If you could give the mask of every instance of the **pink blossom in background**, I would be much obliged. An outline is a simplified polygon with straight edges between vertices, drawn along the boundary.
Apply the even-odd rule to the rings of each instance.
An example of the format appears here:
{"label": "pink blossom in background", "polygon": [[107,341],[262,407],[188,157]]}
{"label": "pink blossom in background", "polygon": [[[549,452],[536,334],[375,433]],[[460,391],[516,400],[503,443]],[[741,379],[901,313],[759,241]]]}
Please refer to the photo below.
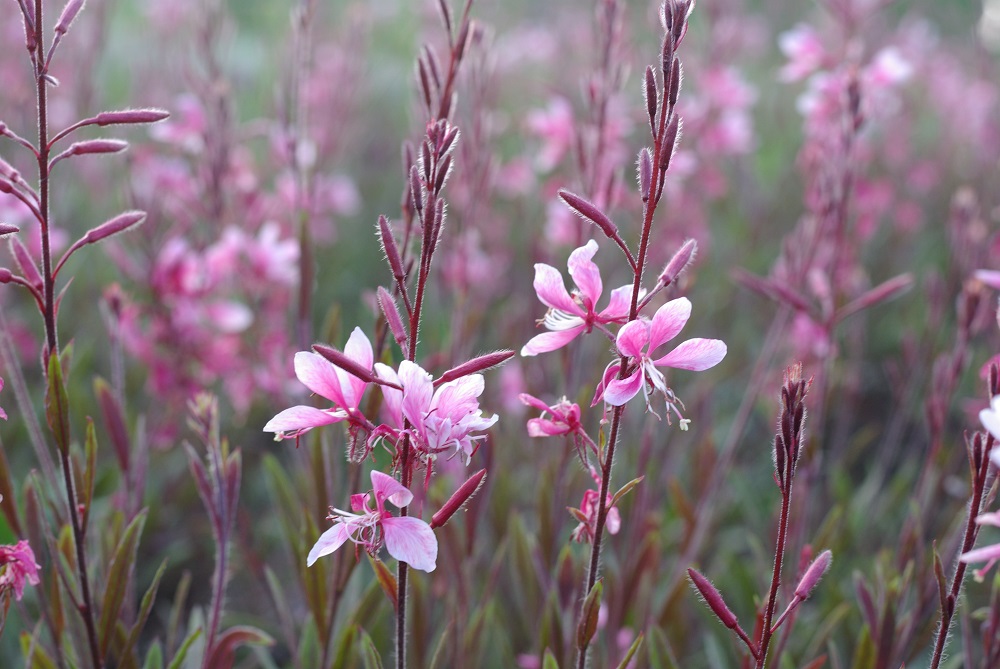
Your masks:
{"label": "pink blossom in background", "polygon": [[781,34],[779,38],[779,47],[789,61],[781,68],[779,76],[782,81],[791,82],[800,80],[810,75],[822,66],[826,57],[826,52],[818,33],[812,26],[804,23],[799,23],[793,29]]}
{"label": "pink blossom in background", "polygon": [[612,363],[607,370],[595,396],[595,403],[601,399],[613,406],[622,406],[642,389],[648,407],[649,387],[667,397],[668,406],[672,406],[673,394],[666,385],[665,377],[656,367],[670,367],[695,371],[702,371],[710,368],[721,362],[727,352],[726,344],[720,340],[695,338],[685,341],[669,353],[657,359],[652,358],[654,351],[677,335],[690,318],[691,304],[687,298],[678,298],[668,302],[659,308],[651,320],[643,318],[627,323],[618,333],[616,344],[621,355],[630,357],[629,367],[635,367],[631,374],[623,379],[618,379],[619,363]]}
{"label": "pink blossom in background", "polygon": [[550,308],[541,322],[550,332],[535,336],[521,350],[521,356],[531,356],[561,348],[582,333],[588,332],[596,325],[620,322],[627,318],[630,305],[632,286],[623,286],[612,291],[606,308],[599,313],[594,310],[603,292],[603,285],[598,267],[591,261],[598,249],[597,243],[591,240],[584,246],[572,251],[568,261],[569,273],[578,287],[571,294],[567,292],[560,272],[550,265],[539,263],[535,265],[534,289],[540,301]]}
{"label": "pink blossom in background", "polygon": [[308,554],[307,565],[311,566],[321,557],[331,554],[349,540],[366,550],[370,555],[375,556],[383,545],[392,557],[416,569],[431,573],[435,569],[438,550],[438,543],[433,531],[427,523],[413,516],[393,516],[385,507],[386,500],[400,508],[408,506],[414,497],[410,491],[390,476],[378,471],[371,471],[372,490],[375,500],[375,510],[369,507],[369,493],[351,495],[352,512],[333,509],[330,518],[334,523],[333,527],[323,533]]}
{"label": "pink blossom in background", "polygon": [[535,160],[536,168],[542,172],[548,172],[558,165],[568,151],[572,148],[575,137],[573,110],[569,101],[562,97],[554,97],[545,109],[535,110],[529,113],[526,120],[528,130],[543,141]]}
{"label": "pink blossom in background", "polygon": [[[266,432],[274,432],[276,440],[298,437],[316,427],[361,418],[358,408],[368,383],[333,364],[318,354],[311,352],[297,352],[294,359],[295,373],[299,380],[314,393],[332,402],[334,406],[327,409],[319,409],[311,406],[301,405],[284,410],[272,418],[262,429]],[[356,327],[344,349],[344,354],[365,369],[372,370],[373,350],[370,342],[361,330]]]}
{"label": "pink blossom in background", "polygon": [[9,589],[13,589],[16,600],[21,601],[25,584],[38,585],[40,581],[39,574],[40,565],[36,563],[34,553],[26,540],[21,540],[15,545],[0,546],[0,591]]}

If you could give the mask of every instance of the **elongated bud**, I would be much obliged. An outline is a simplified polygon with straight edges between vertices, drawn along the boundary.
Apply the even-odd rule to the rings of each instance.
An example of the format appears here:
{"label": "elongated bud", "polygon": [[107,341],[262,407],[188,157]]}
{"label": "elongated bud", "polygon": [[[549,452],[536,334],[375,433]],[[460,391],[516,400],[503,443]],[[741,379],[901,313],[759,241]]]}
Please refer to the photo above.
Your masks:
{"label": "elongated bud", "polygon": [[672,114],[665,132],[664,141],[660,155],[660,162],[659,166],[661,171],[667,170],[675,152],[681,128],[681,122],[678,114]]}
{"label": "elongated bud", "polygon": [[678,98],[682,82],[683,72],[679,60],[675,57],[671,71],[669,91],[668,95],[669,105],[671,109],[675,106]]}
{"label": "elongated bud", "polygon": [[95,118],[96,124],[100,126],[134,124],[142,124],[155,123],[167,119],[171,115],[166,110],[150,108],[148,109],[133,109],[103,112],[99,113]]}
{"label": "elongated bud", "polygon": [[689,265],[693,260],[697,251],[697,242],[693,239],[687,239],[667,264],[659,277],[659,282],[666,286],[674,282],[677,278]]}
{"label": "elongated bud", "polygon": [[0,178],[0,193],[7,194],[11,194],[13,191],[13,185],[8,181],[6,179]]}
{"label": "elongated bud", "polygon": [[643,148],[639,153],[637,166],[638,172],[638,178],[641,197],[644,202],[648,201],[650,193],[652,170],[652,157],[648,148]]}
{"label": "elongated bud", "polygon": [[445,372],[440,378],[434,381],[434,385],[439,385],[472,374],[484,371],[501,364],[515,355],[515,352],[511,350],[500,350],[485,355],[479,356]]}
{"label": "elongated bud", "polygon": [[18,238],[19,237],[9,237],[11,250],[20,269],[22,274],[28,283],[37,288],[41,288],[43,284],[43,279],[28,250]]}
{"label": "elongated bud", "polygon": [[840,320],[855,313],[878,305],[896,298],[909,291],[912,287],[914,280],[912,274],[904,273],[886,281],[866,292],[841,309],[836,318]]}
{"label": "elongated bud", "polygon": [[11,270],[7,268],[0,267],[0,284],[5,284],[9,283],[13,278],[13,274]]}
{"label": "elongated bud", "polygon": [[370,370],[365,368],[341,352],[334,348],[320,344],[314,344],[312,348],[317,353],[336,366],[366,382],[401,389],[397,384],[379,378]]}
{"label": "elongated bud", "polygon": [[694,569],[690,568],[686,571],[693,584],[704,599],[706,603],[713,612],[726,627],[730,629],[734,629],[739,625],[736,616],[728,607],[725,603],[721,594],[707,578]]}
{"label": "elongated bud", "polygon": [[439,193],[442,191],[447,179],[450,174],[452,167],[452,157],[450,154],[445,156],[445,157],[439,166],[434,187],[434,192]]}
{"label": "elongated bud", "polygon": [[581,197],[574,194],[566,190],[560,190],[558,193],[561,199],[572,209],[582,217],[588,220],[599,227],[610,238],[618,238],[618,231],[617,227],[606,214],[603,213],[597,206]]}
{"label": "elongated bud", "polygon": [[394,338],[401,348],[403,348],[407,339],[406,332],[395,301],[390,293],[384,288],[380,286],[377,292],[377,298],[390,330]]}
{"label": "elongated bud", "polygon": [[140,224],[146,220],[146,212],[136,210],[123,213],[104,223],[88,231],[84,237],[84,244],[92,244],[124,231]]}
{"label": "elongated bud", "polygon": [[797,586],[794,593],[796,597],[803,600],[807,599],[812,591],[819,582],[830,566],[832,561],[832,552],[829,550],[825,550],[813,561],[804,574]]}
{"label": "elongated bud", "polygon": [[423,190],[418,170],[415,165],[410,168],[409,177],[410,198],[415,210],[419,212],[423,210],[424,203],[423,198]]}
{"label": "elongated bud", "polygon": [[54,31],[57,35],[65,34],[76,17],[85,4],[85,0],[69,0],[62,11],[55,26]]}
{"label": "elongated bud", "polygon": [[390,227],[388,220],[384,215],[380,215],[378,223],[379,229],[379,236],[393,275],[397,281],[402,281],[405,277],[401,257],[393,234]]}
{"label": "elongated bud", "polygon": [[441,508],[438,512],[433,515],[430,524],[432,529],[445,525],[455,513],[459,511],[478,491],[482,486],[487,474],[487,469],[481,469],[462,484]]}
{"label": "elongated bud", "polygon": [[20,231],[19,227],[15,225],[6,223],[0,223],[0,239],[7,237]]}
{"label": "elongated bud", "polygon": [[644,89],[644,94],[647,107],[648,118],[651,131],[655,134],[656,130],[655,125],[655,120],[658,104],[658,94],[655,75],[652,66],[647,66],[645,74]]}
{"label": "elongated bud", "polygon": [[122,140],[112,139],[95,139],[72,143],[65,155],[105,154],[117,153],[123,151],[128,147],[128,143]]}

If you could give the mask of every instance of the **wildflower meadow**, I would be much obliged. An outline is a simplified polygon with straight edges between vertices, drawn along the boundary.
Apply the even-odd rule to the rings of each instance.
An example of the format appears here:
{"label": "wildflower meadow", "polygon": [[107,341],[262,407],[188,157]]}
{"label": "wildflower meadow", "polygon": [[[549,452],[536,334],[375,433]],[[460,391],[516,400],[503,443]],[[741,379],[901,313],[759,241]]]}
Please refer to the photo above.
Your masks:
{"label": "wildflower meadow", "polygon": [[0,0],[0,669],[342,669],[421,668],[1000,669],[1000,183],[1000,1],[854,0]]}

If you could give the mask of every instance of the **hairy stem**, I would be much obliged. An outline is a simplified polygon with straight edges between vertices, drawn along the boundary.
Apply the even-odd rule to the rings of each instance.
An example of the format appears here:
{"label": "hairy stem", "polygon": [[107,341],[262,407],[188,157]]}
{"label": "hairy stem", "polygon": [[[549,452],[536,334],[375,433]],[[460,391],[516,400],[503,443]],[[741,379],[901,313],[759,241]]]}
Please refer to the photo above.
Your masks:
{"label": "hairy stem", "polygon": [[791,465],[787,469],[788,473],[786,486],[782,493],[782,503],[780,516],[778,537],[776,542],[775,557],[770,589],[766,606],[756,665],[757,669],[764,669],[766,663],[768,647],[773,634],[772,621],[776,605],[784,553],[786,546],[792,486]]}

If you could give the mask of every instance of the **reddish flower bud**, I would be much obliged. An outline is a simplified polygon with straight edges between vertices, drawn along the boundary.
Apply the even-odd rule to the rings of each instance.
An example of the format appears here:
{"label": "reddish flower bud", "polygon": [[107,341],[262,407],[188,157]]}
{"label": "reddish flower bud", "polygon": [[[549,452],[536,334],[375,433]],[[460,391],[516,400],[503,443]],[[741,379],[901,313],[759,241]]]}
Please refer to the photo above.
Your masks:
{"label": "reddish flower bud", "polygon": [[85,0],[69,0],[63,9],[59,17],[56,25],[53,31],[58,35],[65,34],[76,17],[85,4]]}
{"label": "reddish flower bud", "polygon": [[95,118],[97,125],[102,126],[121,124],[140,124],[155,123],[166,119],[171,115],[167,111],[159,109],[128,109],[123,110],[104,112],[99,113]]}
{"label": "reddish flower bud", "polygon": [[27,282],[32,286],[40,289],[43,285],[42,277],[37,267],[28,250],[19,239],[18,237],[9,237],[11,250],[22,273]]}
{"label": "reddish flower bud", "polygon": [[445,525],[455,513],[461,509],[473,496],[481,488],[487,473],[486,468],[477,472],[461,485],[442,507],[432,517],[430,524],[432,529]]}
{"label": "reddish flower bud", "polygon": [[659,282],[666,286],[674,282],[681,273],[693,260],[697,251],[697,242],[693,239],[687,239],[667,264],[659,277]]}
{"label": "reddish flower bud", "polygon": [[394,338],[401,348],[403,348],[407,339],[406,331],[394,299],[390,293],[384,288],[380,286],[377,292],[377,298],[390,330]]}
{"label": "reddish flower bud", "polygon": [[20,231],[19,227],[15,225],[6,223],[0,223],[0,239],[16,233]]}
{"label": "reddish flower bud", "polygon": [[146,212],[135,210],[120,214],[112,219],[88,231],[84,237],[83,244],[92,244],[112,236],[144,222],[146,218]]}
{"label": "reddish flower bud", "polygon": [[572,209],[582,217],[598,226],[608,237],[614,239],[618,237],[618,228],[605,213],[600,210],[597,206],[581,197],[574,194],[566,190],[560,190],[558,194],[563,201]]}
{"label": "reddish flower bud", "polygon": [[320,344],[314,344],[312,348],[317,353],[336,366],[366,382],[380,384],[402,390],[399,385],[379,378],[370,370],[365,368],[342,352],[334,348]]}
{"label": "reddish flower bud", "polygon": [[13,278],[13,274],[11,270],[7,268],[0,267],[0,284],[6,284],[10,282]]}
{"label": "reddish flower bud", "polygon": [[651,154],[648,148],[644,148],[639,152],[638,163],[638,178],[641,197],[644,202],[648,201],[650,193],[652,170],[652,159]]}
{"label": "reddish flower bud", "polygon": [[696,570],[689,568],[687,572],[693,584],[702,596],[706,603],[725,626],[730,629],[735,629],[738,625],[737,618],[725,603],[720,592],[712,585],[710,581]]}
{"label": "reddish flower bud", "polygon": [[480,372],[503,363],[515,355],[515,352],[511,350],[502,350],[477,357],[447,371],[438,379],[433,382],[435,386],[472,374]]}
{"label": "reddish flower bud", "polygon": [[128,143],[122,140],[112,139],[95,139],[72,143],[65,155],[104,154],[117,153],[123,151],[128,147]]}
{"label": "reddish flower bud", "polygon": [[811,592],[819,582],[830,566],[832,561],[832,553],[829,549],[821,553],[812,563],[806,571],[795,589],[795,596],[800,599],[804,600],[808,598]]}
{"label": "reddish flower bud", "polygon": [[644,89],[644,93],[649,121],[651,131],[655,134],[655,120],[658,104],[658,94],[655,75],[652,66],[647,66],[645,74]]}

